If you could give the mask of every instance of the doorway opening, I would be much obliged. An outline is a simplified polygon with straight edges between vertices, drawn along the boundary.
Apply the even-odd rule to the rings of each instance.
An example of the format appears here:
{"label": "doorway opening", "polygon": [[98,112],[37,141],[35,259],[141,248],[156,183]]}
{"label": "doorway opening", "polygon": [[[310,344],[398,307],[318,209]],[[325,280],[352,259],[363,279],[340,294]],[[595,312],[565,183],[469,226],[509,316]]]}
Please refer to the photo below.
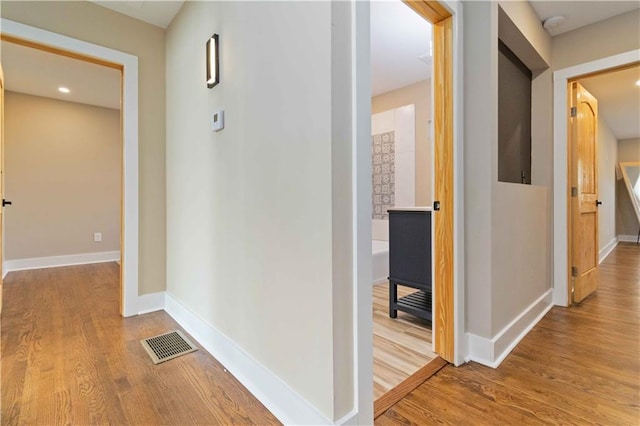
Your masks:
{"label": "doorway opening", "polygon": [[55,53],[64,56],[118,69],[121,74],[120,94],[121,98],[120,120],[121,160],[120,254],[120,315],[125,316],[138,315],[138,95],[138,64],[135,56],[11,21],[3,18],[1,40],[43,51]]}
{"label": "doorway opening", "polygon": [[[432,155],[432,87],[431,70],[433,63],[432,38],[432,26],[401,0],[389,2],[375,2],[371,4],[371,59],[372,93],[371,103],[372,171],[373,339],[374,368],[374,401],[378,399],[412,375],[437,356],[433,351],[431,307],[413,303],[421,312],[394,311],[395,318],[390,317],[389,292],[389,237],[390,211],[422,209],[426,220],[431,217],[433,160]],[[413,282],[423,290],[403,284],[397,286],[397,299],[402,300],[413,295],[431,294],[430,276],[417,276]],[[431,249],[431,240],[426,233],[418,238]],[[422,275],[431,275],[425,268]]]}
{"label": "doorway opening", "polygon": [[[570,167],[571,158],[569,133],[571,129],[570,83],[605,73],[639,65],[637,59],[640,54],[640,50],[635,50],[563,69],[554,72],[554,122],[553,126],[554,136],[553,152],[554,166],[554,243],[553,301],[555,305],[568,306],[572,303],[572,287],[574,270],[572,251],[572,233],[570,229],[572,211],[571,207],[572,197],[572,186]],[[599,257],[598,243],[594,241],[592,249],[592,258]],[[600,200],[594,197],[593,204]],[[576,186],[575,194],[580,192]],[[577,274],[581,273],[578,267]]]}
{"label": "doorway opening", "polygon": [[[624,236],[625,218],[634,214],[621,178],[620,163],[626,161],[640,161],[640,128],[636,122],[640,109],[637,92],[633,90],[637,85],[640,68],[637,64],[610,69],[586,76],[570,79],[568,89],[570,99],[568,144],[570,187],[568,240],[571,271],[568,303],[580,303],[598,288],[598,266],[617,243],[619,233]],[[628,141],[636,153],[622,151],[618,156],[618,141]],[[618,228],[616,221],[622,222]]]}
{"label": "doorway opening", "polygon": [[121,67],[113,67],[69,57],[6,40],[1,41],[5,79],[5,119],[4,174],[5,196],[14,204],[5,210],[4,223],[5,268],[7,272],[78,264],[120,261],[121,163],[122,140],[121,129]]}
{"label": "doorway opening", "polygon": [[[462,234],[458,226],[454,235],[454,221],[458,222],[460,215],[455,215],[454,202],[460,200],[459,183],[454,180],[454,168],[460,159],[461,152],[454,149],[454,141],[459,142],[454,136],[454,108],[458,115],[461,111],[454,106],[454,71],[454,28],[459,22],[454,18],[456,4],[425,1],[398,2],[394,7],[403,8],[414,19],[432,29],[426,29],[427,36],[432,33],[432,43],[426,36],[419,54],[412,58],[427,71],[421,80],[430,79],[429,83],[421,83],[425,87],[404,87],[405,91],[416,95],[421,99],[394,105],[389,101],[403,85],[386,89],[372,99],[371,148],[372,216],[372,232],[374,241],[389,238],[394,248],[393,231],[388,238],[387,211],[398,208],[429,216],[429,224],[421,227],[427,234],[426,252],[418,256],[416,264],[429,267],[422,269],[422,283],[394,278],[386,285],[379,271],[374,281],[382,284],[382,288],[372,290],[378,307],[373,315],[388,323],[403,324],[416,331],[418,324],[428,338],[414,340],[415,345],[429,353],[431,362],[413,360],[417,370],[375,401],[374,417],[380,414],[416,387],[448,362],[461,363],[453,340],[461,338],[453,332],[463,324],[453,321],[461,317],[461,292],[454,292],[454,278],[460,283],[458,274],[454,277],[454,257],[457,265],[461,255],[453,240],[460,241]],[[407,351],[399,345],[391,343],[386,354],[374,344],[374,380],[381,380],[376,369],[387,379],[389,375],[376,357],[375,352],[382,353],[391,364],[395,360],[387,355],[394,350]],[[388,328],[374,320],[374,341],[384,344],[391,342]],[[371,36],[372,62],[375,67],[374,22],[377,4],[371,7]],[[427,102],[433,114],[429,117],[419,113],[418,102]],[[386,175],[389,170],[399,171],[398,163],[392,167],[385,159],[404,164],[398,176]],[[402,291],[411,293],[406,300],[396,300],[396,287],[400,297]],[[400,315],[394,320],[396,308],[419,315]],[[421,147],[416,137],[424,131],[426,142]],[[417,310],[405,306],[413,302],[421,306]],[[374,391],[379,396],[381,390],[377,382]],[[412,136],[416,141],[405,142],[407,135]],[[372,87],[376,90],[374,69]],[[420,76],[413,83],[420,86]],[[394,270],[392,253],[390,270]],[[384,7],[392,7],[394,3],[387,3]],[[384,155],[393,151],[396,155]]]}

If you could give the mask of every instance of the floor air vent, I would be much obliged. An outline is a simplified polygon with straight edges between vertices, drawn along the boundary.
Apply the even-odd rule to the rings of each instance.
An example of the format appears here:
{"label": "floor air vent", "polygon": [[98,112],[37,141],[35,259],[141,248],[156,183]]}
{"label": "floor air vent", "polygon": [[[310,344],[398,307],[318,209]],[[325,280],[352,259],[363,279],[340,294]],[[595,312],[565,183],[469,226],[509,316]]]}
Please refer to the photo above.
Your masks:
{"label": "floor air vent", "polygon": [[196,351],[197,349],[193,343],[183,335],[180,331],[177,330],[142,340],[141,341],[142,345],[148,353],[154,363],[158,364],[180,356],[189,353]]}

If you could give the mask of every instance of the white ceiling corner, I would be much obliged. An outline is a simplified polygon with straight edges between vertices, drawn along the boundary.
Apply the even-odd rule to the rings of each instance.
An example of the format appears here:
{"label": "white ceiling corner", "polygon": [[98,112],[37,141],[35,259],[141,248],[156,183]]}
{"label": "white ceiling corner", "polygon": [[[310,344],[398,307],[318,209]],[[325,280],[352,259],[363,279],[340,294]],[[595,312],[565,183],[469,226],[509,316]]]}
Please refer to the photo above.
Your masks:
{"label": "white ceiling corner", "polygon": [[598,113],[614,134],[617,140],[640,137],[640,88],[635,83],[640,80],[640,65],[632,68],[617,71],[613,71],[580,80],[580,83],[598,100]]}
{"label": "white ceiling corner", "polygon": [[392,1],[373,1],[370,6],[371,14],[371,56],[372,78],[372,96],[376,96],[429,78],[431,73],[431,61],[423,56],[430,53],[430,44],[432,37],[431,25],[407,6],[399,0]]}
{"label": "white ceiling corner", "polygon": [[[599,114],[611,129],[617,139],[640,137],[640,88],[634,84],[640,77],[640,67],[607,73],[581,80],[581,84],[598,99]],[[558,27],[547,30],[554,37],[640,8],[640,1],[634,0],[585,1],[585,0],[564,1],[532,0],[531,4],[541,22],[553,16],[563,16],[567,19]]]}
{"label": "white ceiling corner", "polygon": [[182,7],[184,0],[177,1],[175,0],[126,0],[122,1],[112,0],[88,0],[98,5],[156,26],[166,29]]}
{"label": "white ceiling corner", "polygon": [[567,19],[558,27],[546,30],[553,36],[565,33],[587,25],[588,25],[640,8],[640,2],[636,0],[626,0],[620,1],[616,0],[594,1],[577,0],[569,1],[532,0],[530,3],[535,11],[541,22],[553,16],[563,16]]}

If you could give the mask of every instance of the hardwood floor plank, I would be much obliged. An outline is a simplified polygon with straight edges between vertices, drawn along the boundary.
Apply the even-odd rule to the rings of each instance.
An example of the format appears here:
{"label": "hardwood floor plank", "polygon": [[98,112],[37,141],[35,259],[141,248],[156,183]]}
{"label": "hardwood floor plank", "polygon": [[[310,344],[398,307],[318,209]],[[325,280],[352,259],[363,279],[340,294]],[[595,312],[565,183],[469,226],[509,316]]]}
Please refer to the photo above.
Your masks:
{"label": "hardwood floor plank", "polygon": [[[429,322],[403,312],[398,312],[398,317],[394,319],[389,317],[388,308],[388,283],[373,286],[373,313],[374,399],[378,399],[417,372],[437,356],[432,350],[432,333]],[[415,291],[409,288],[398,286],[398,297],[402,297]]]}
{"label": "hardwood floor plank", "polygon": [[128,318],[120,317],[118,311],[119,266],[115,263],[98,264],[15,272],[8,274],[3,285],[4,299],[1,340],[2,349],[1,384],[2,424],[181,424],[257,424],[275,425],[280,423],[243,386],[203,349],[158,365],[153,364],[140,343],[141,339],[180,328],[164,311]]}
{"label": "hardwood floor plank", "polygon": [[519,344],[496,370],[472,362],[459,367],[446,366],[375,420],[378,425],[403,424],[577,424],[640,425],[640,246],[621,243],[601,265],[598,290],[579,305],[568,308],[554,307]]}

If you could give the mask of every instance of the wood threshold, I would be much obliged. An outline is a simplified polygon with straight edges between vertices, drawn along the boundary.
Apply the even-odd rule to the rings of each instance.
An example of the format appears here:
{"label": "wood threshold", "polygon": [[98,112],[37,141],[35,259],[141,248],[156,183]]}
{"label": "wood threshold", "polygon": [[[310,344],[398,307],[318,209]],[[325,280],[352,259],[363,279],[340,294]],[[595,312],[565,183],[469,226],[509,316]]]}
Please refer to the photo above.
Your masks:
{"label": "wood threshold", "polygon": [[410,376],[398,385],[383,395],[374,402],[374,419],[378,418],[394,405],[404,398],[415,389],[431,377],[449,363],[440,357],[436,357],[415,373]]}

